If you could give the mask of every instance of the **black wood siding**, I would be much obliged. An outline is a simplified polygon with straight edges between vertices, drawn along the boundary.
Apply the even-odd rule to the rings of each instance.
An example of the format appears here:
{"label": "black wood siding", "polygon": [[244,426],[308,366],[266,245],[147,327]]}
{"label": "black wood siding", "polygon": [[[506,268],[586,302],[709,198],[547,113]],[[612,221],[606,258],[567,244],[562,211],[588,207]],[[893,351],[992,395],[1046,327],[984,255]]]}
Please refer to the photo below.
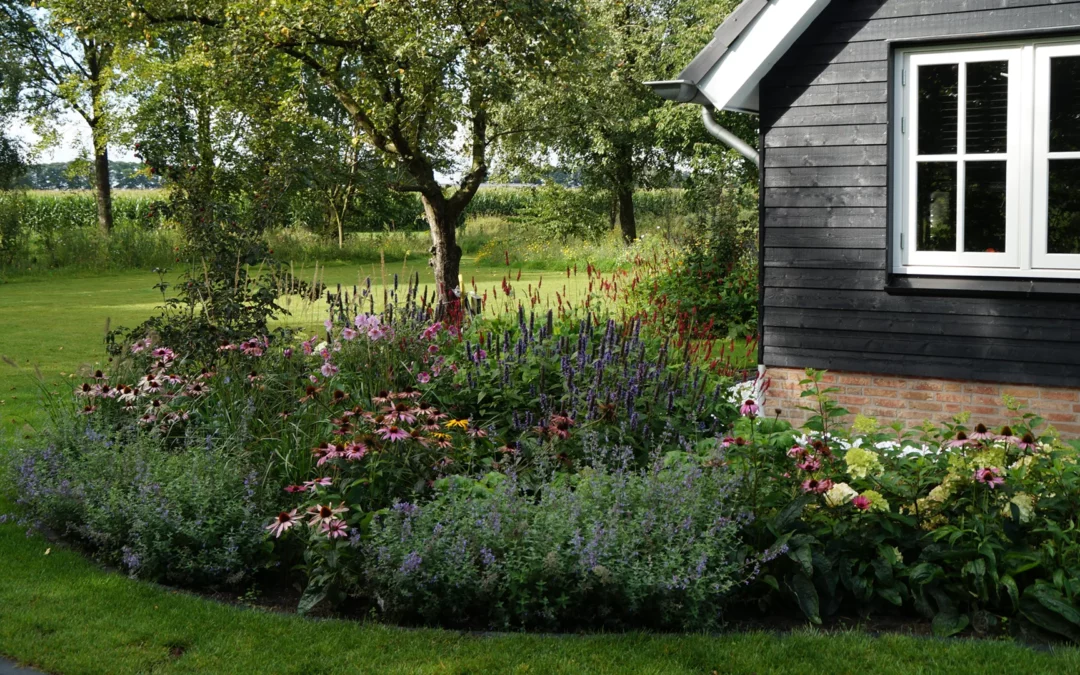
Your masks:
{"label": "black wood siding", "polygon": [[978,36],[986,39],[1030,36],[1059,29],[1080,31],[1080,1],[1020,0],[834,0],[770,73],[761,86],[763,155],[763,360],[767,365],[1080,387],[1080,301],[1052,298],[908,296],[888,294],[889,173],[890,41]]}

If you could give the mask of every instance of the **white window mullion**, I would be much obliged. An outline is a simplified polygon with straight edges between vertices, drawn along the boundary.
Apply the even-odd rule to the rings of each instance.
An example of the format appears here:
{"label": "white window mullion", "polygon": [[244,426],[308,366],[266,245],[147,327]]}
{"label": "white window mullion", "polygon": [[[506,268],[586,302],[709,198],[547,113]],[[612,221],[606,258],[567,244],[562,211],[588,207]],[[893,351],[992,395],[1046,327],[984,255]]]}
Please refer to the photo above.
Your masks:
{"label": "white window mullion", "polygon": [[956,187],[956,253],[960,254],[964,252],[964,218],[966,198],[965,182],[966,176],[966,167],[964,158],[966,151],[967,84],[967,72],[965,61],[960,61],[957,68],[958,72],[957,113],[957,146],[956,169],[957,176]]}
{"label": "white window mullion", "polygon": [[1019,268],[1024,271],[1030,271],[1033,265],[1032,259],[1033,243],[1033,197],[1034,173],[1033,169],[1034,135],[1033,126],[1036,90],[1035,75],[1035,50],[1033,45],[1025,45],[1022,50],[1020,62],[1020,82],[1015,92],[1019,99],[1018,103],[1020,132],[1018,153],[1015,170],[1010,171],[1010,178],[1015,179],[1016,208],[1011,210],[1015,223],[1014,227],[1015,231],[1011,240],[1017,242],[1019,253]]}

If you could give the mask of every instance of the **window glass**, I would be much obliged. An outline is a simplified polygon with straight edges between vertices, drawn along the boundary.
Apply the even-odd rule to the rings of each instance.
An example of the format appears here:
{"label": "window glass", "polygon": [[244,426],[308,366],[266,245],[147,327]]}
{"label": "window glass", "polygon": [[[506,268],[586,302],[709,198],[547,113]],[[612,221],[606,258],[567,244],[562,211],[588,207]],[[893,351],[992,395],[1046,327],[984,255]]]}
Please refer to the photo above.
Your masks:
{"label": "window glass", "polygon": [[1080,151],[1080,56],[1050,57],[1050,77],[1049,148],[1050,152],[1061,152]]}
{"label": "window glass", "polygon": [[1080,254],[1080,160],[1060,159],[1050,159],[1049,164],[1048,195],[1048,219],[1047,254]]}
{"label": "window glass", "polygon": [[1007,60],[970,63],[966,64],[966,153],[1007,153],[1008,105],[1008,91],[1009,77]]}
{"label": "window glass", "polygon": [[1004,253],[1006,249],[1006,189],[1007,163],[1003,161],[968,161],[965,166],[964,235],[964,252]]}
{"label": "window glass", "polygon": [[917,82],[919,126],[918,141],[918,153],[923,154],[954,154],[957,150],[958,96],[958,64],[943,64],[941,65],[926,65],[918,67],[918,78]]}
{"label": "window glass", "polygon": [[918,164],[917,179],[917,249],[921,251],[956,251],[956,162],[923,162]]}

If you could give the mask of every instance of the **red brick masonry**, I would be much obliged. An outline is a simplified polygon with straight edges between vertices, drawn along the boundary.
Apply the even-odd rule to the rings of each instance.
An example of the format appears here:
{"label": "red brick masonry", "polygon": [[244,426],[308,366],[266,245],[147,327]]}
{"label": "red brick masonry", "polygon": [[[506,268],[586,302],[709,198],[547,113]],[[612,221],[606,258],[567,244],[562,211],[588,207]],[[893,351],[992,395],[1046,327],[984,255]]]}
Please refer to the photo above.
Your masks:
{"label": "red brick masonry", "polygon": [[[1001,425],[1008,421],[1008,412],[1002,401],[1002,395],[1008,395],[1045,419],[1064,435],[1080,436],[1080,388],[1063,388],[1024,386],[914,377],[884,376],[860,373],[828,372],[823,375],[823,386],[838,387],[840,391],[834,395],[838,403],[853,413],[874,417],[883,426],[900,419],[909,427],[918,425],[927,419],[936,423],[946,421],[959,412],[968,411],[972,413],[970,425],[981,422],[989,426]],[[807,399],[801,399],[799,381],[806,378],[802,369],[771,367],[765,372],[769,382],[764,408],[769,415],[775,415],[775,409],[782,409],[782,418],[800,425],[810,413],[797,409],[801,405],[808,405]]]}

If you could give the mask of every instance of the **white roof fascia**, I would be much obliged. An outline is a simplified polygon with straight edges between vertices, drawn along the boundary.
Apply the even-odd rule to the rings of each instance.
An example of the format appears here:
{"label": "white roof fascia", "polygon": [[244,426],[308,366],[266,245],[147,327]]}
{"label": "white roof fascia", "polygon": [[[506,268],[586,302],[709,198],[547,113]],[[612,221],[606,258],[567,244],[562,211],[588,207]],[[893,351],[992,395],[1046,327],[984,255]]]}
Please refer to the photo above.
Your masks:
{"label": "white roof fascia", "polygon": [[697,87],[715,108],[744,112],[759,112],[759,85],[761,80],[828,4],[830,0],[769,0],[767,6],[761,10],[749,25],[745,27],[720,58],[697,83]]}

